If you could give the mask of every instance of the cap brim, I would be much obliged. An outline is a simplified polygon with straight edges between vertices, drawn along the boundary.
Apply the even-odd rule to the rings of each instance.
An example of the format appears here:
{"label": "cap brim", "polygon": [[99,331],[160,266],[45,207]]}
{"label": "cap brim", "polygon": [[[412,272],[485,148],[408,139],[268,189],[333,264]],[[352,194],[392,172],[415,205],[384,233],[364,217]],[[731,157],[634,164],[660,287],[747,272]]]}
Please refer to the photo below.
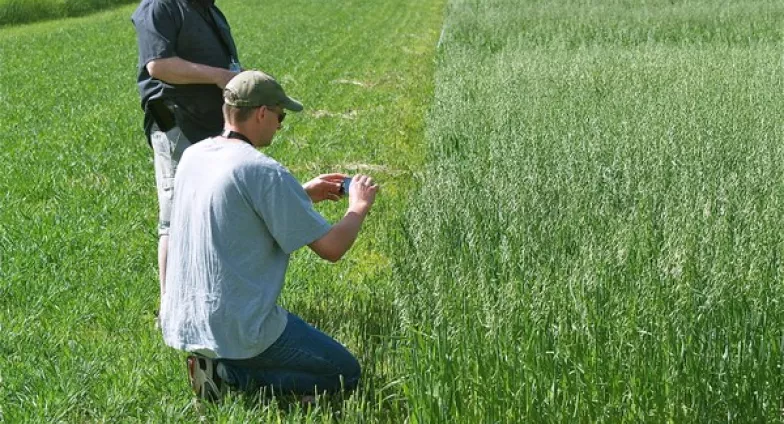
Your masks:
{"label": "cap brim", "polygon": [[303,106],[300,102],[289,97],[286,97],[284,101],[280,104],[283,108],[291,111],[298,112],[303,110]]}

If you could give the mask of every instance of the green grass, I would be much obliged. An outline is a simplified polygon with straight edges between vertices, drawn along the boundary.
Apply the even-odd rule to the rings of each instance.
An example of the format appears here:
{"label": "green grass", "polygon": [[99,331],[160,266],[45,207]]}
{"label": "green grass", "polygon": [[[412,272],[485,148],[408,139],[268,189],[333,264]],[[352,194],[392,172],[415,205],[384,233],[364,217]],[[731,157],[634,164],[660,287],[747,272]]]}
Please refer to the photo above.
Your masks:
{"label": "green grass", "polygon": [[[784,218],[784,97],[784,5],[777,1],[460,0],[442,1],[297,1],[263,4],[221,0],[237,38],[243,65],[271,72],[308,110],[291,116],[268,153],[288,165],[302,180],[324,171],[369,172],[384,186],[361,240],[342,263],[330,266],[304,250],[295,255],[283,296],[284,305],[337,338],[357,354],[365,372],[360,391],[346,399],[321,399],[315,409],[304,412],[288,399],[236,397],[204,411],[204,420],[220,422],[774,422],[779,420],[784,384],[783,236]],[[155,201],[151,154],[142,136],[135,82],[136,50],[129,6],[90,17],[0,29],[0,197],[0,422],[191,422],[200,418],[187,387],[182,354],[164,346],[151,321],[157,303]],[[344,203],[320,208],[332,220],[341,216]]]}
{"label": "green grass", "polygon": [[137,0],[0,0],[0,27],[8,25],[15,25],[51,19],[80,16],[92,13],[96,11],[134,2]]}
{"label": "green grass", "polygon": [[[136,49],[130,6],[88,17],[0,30],[0,124],[2,206],[0,216],[0,419],[10,422],[42,422],[195,421],[199,415],[191,405],[182,354],[166,347],[153,327],[152,314],[157,305],[155,221],[157,216],[151,152],[143,137],[135,83]],[[302,411],[290,411],[287,403],[238,398],[205,411],[209,421],[324,421],[338,415],[349,421],[395,421],[408,413],[399,388],[401,366],[395,353],[400,324],[392,303],[396,281],[391,275],[389,238],[395,234],[413,175],[423,161],[424,117],[432,96],[433,54],[443,15],[442,2],[320,2],[298,1],[259,5],[227,0],[219,2],[232,24],[244,66],[272,72],[307,109],[299,115],[292,114],[268,153],[287,165],[302,179],[324,172],[368,172],[382,182],[384,188],[361,240],[342,263],[330,266],[306,251],[295,255],[283,297],[284,305],[346,344],[359,357],[365,372],[361,391],[345,402],[325,400],[305,419]],[[320,208],[331,220],[341,217],[345,203]]]}
{"label": "green grass", "polygon": [[784,8],[780,2],[668,2],[586,1],[524,2],[456,0],[449,5],[438,63],[434,107],[428,117],[428,164],[421,178],[422,190],[412,202],[396,268],[399,274],[409,276],[398,304],[410,331],[409,379],[404,387],[415,422],[432,422],[435,416],[461,422],[529,421],[534,422],[771,422],[780,419],[784,329],[782,270],[784,207],[784,157],[782,35]]}

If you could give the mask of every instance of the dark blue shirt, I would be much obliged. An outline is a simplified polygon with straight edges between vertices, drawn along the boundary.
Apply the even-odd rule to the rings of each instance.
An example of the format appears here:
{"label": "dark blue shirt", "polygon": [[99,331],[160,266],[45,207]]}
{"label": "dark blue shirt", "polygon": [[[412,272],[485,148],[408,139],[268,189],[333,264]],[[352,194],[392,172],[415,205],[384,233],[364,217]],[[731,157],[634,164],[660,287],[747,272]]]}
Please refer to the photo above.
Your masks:
{"label": "dark blue shirt", "polygon": [[170,84],[151,77],[145,67],[150,61],[176,56],[190,62],[228,69],[232,61],[239,62],[235,45],[227,20],[220,10],[213,5],[207,6],[202,5],[203,1],[189,0],[142,0],[131,19],[136,29],[139,54],[137,83],[141,98],[141,106],[145,113],[144,128],[148,138],[153,122],[148,106],[151,101],[162,100],[175,105],[174,112],[177,125],[191,142],[196,142],[219,133],[223,129],[222,102],[222,91],[218,86],[210,84]]}

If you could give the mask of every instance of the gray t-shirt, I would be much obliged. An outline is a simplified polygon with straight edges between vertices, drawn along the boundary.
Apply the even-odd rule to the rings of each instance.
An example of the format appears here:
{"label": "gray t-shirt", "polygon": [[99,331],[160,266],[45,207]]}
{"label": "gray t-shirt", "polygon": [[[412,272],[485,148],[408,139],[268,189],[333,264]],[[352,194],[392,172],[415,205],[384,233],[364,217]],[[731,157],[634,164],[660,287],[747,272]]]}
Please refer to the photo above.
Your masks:
{"label": "gray t-shirt", "polygon": [[168,253],[166,288],[161,307],[161,321],[165,343],[175,348],[221,358],[244,359],[258,355],[273,343],[285,329],[287,312],[276,303],[283,285],[290,255],[294,250],[309,244],[325,235],[332,227],[313,207],[310,199],[298,181],[281,165],[246,143],[211,139],[190,146],[184,153],[176,174],[172,217]]}

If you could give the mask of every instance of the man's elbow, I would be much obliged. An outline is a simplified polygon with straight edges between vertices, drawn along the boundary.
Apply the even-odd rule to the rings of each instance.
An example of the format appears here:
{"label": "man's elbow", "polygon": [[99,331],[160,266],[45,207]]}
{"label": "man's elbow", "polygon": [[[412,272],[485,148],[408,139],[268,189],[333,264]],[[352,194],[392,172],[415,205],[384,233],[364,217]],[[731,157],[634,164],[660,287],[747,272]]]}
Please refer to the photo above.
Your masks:
{"label": "man's elbow", "polygon": [[152,60],[145,65],[146,70],[151,77],[157,79],[162,79],[165,71],[166,63],[167,59],[156,59]]}
{"label": "man's elbow", "polygon": [[147,72],[151,77],[156,78],[158,71],[158,64],[160,64],[156,61],[155,60],[148,62],[145,66]]}
{"label": "man's elbow", "polygon": [[339,261],[345,253],[345,251],[337,246],[322,238],[319,240],[309,245],[309,246],[319,257],[332,263]]}
{"label": "man's elbow", "polygon": [[323,259],[328,261],[332,263],[335,263],[339,261],[343,256],[345,252],[333,251],[326,251],[328,252],[323,252],[319,253],[319,256]]}

